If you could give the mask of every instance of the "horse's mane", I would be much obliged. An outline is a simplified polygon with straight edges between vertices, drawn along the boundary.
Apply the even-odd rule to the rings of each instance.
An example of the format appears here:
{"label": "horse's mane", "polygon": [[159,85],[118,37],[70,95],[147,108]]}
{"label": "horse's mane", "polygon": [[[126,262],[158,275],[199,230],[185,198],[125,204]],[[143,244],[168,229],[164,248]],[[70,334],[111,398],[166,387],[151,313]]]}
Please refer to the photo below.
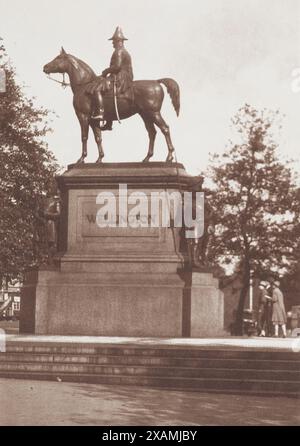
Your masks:
{"label": "horse's mane", "polygon": [[69,57],[70,61],[75,68],[81,67],[82,68],[88,73],[86,74],[90,74],[91,78],[95,78],[96,76],[95,72],[92,69],[88,64],[76,57],[70,54],[68,54],[68,59]]}

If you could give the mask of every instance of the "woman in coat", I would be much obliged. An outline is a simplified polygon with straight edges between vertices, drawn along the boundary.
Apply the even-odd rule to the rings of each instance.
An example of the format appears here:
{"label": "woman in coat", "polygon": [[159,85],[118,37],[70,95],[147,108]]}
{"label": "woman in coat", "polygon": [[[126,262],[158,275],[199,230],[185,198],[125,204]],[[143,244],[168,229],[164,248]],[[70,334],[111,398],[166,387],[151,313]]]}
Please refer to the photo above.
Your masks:
{"label": "woman in coat", "polygon": [[287,318],[284,304],[284,300],[283,295],[280,289],[279,288],[280,284],[278,281],[274,281],[274,286],[272,298],[273,303],[272,320],[273,324],[275,328],[275,337],[278,337],[279,330],[279,326],[281,326],[284,339],[286,336],[286,326]]}

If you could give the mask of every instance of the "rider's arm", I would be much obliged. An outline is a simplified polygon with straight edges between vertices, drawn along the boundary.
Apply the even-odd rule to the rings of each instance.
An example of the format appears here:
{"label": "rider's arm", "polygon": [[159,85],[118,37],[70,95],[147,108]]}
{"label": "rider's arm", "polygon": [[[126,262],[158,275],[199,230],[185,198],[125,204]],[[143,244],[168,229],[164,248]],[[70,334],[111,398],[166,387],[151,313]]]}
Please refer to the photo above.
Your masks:
{"label": "rider's arm", "polygon": [[122,51],[118,50],[120,51],[115,51],[112,57],[110,67],[103,71],[102,74],[104,76],[111,73],[112,74],[117,74],[120,72],[122,65]]}

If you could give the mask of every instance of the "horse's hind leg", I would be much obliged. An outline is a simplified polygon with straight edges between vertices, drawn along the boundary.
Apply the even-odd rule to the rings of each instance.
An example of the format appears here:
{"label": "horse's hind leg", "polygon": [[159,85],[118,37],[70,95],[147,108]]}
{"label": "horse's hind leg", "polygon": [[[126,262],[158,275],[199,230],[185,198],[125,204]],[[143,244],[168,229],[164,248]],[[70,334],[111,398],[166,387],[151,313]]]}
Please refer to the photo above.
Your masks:
{"label": "horse's hind leg", "polygon": [[141,116],[143,120],[149,136],[149,146],[147,155],[143,161],[144,162],[148,162],[149,160],[153,155],[154,149],[154,145],[156,134],[157,133],[154,125],[152,119],[146,116],[141,114]]}
{"label": "horse's hind leg", "polygon": [[97,146],[99,155],[97,160],[96,163],[101,163],[104,156],[104,153],[102,143],[102,135],[101,131],[100,124],[96,122],[90,121],[90,125],[92,128]]}
{"label": "horse's hind leg", "polygon": [[167,143],[168,149],[168,155],[166,161],[168,162],[172,162],[174,158],[173,153],[175,150],[171,139],[169,127],[164,120],[161,115],[160,112],[155,112],[151,114],[153,121],[160,129],[164,135]]}

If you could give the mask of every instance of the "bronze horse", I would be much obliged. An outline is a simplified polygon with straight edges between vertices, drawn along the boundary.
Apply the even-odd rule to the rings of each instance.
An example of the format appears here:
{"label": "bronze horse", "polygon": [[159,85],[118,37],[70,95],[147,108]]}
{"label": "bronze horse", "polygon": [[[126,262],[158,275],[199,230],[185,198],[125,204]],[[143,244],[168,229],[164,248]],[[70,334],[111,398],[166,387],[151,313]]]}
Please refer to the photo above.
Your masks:
{"label": "bronze horse", "polygon": [[[167,162],[172,162],[174,150],[168,126],[162,117],[160,112],[164,97],[164,92],[161,83],[165,85],[170,96],[175,110],[178,116],[180,108],[180,93],[178,83],[172,79],[166,78],[157,80],[138,80],[133,82],[133,100],[118,98],[118,108],[120,119],[126,119],[138,113],[142,117],[149,136],[149,146],[147,155],[143,161],[147,163],[153,155],[154,145],[156,134],[155,125],[160,128],[166,139],[168,150]],[[90,84],[98,78],[93,70],[84,62],[77,58],[69,54],[68,55],[62,47],[61,53],[54,59],[43,67],[45,74],[56,73],[67,73],[69,76],[71,88],[73,92],[73,105],[81,127],[82,150],[82,154],[77,163],[83,163],[87,153],[87,144],[89,127],[92,128],[98,148],[99,156],[96,162],[101,163],[104,156],[100,123],[91,119],[93,108],[93,97],[88,92]],[[117,120],[116,112],[112,95],[104,95],[104,120]]]}

